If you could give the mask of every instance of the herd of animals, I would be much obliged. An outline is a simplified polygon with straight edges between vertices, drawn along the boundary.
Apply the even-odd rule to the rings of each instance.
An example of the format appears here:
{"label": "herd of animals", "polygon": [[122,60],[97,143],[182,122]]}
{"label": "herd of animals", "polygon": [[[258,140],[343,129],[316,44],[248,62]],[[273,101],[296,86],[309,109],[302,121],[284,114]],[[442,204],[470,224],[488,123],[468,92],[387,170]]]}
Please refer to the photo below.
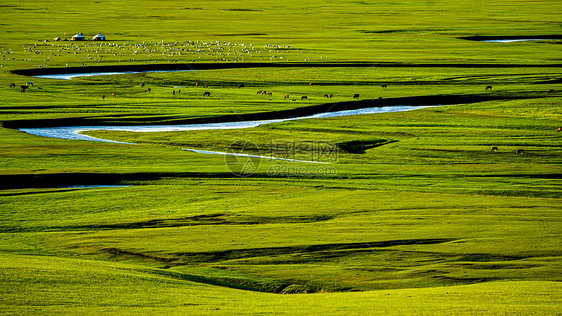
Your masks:
{"label": "herd of animals", "polygon": [[[33,82],[26,82],[26,84],[20,85],[20,92],[23,93],[30,89],[33,86]],[[272,96],[272,92],[269,92],[265,90],[258,90],[257,93],[259,95],[263,95]],[[517,155],[523,155],[524,153],[523,149],[519,149],[515,151]],[[206,84],[202,84],[196,83],[195,86],[200,87],[206,88],[209,86]],[[203,97],[208,97],[212,95],[208,90],[203,93]],[[497,152],[499,149],[495,146],[491,147],[490,152]],[[333,94],[324,94],[323,97],[330,99],[333,97]],[[548,89],[545,93],[551,94],[555,92],[554,89]],[[304,95],[300,98],[301,101],[308,100],[308,96]],[[354,94],[352,99],[359,99],[360,95],[358,94]],[[492,90],[492,86],[486,86],[484,91]],[[10,83],[10,88],[15,88],[17,84],[13,83]],[[239,84],[238,89],[244,88],[246,86],[243,84]],[[146,88],[143,92],[151,92],[151,88]],[[291,98],[287,93],[284,97],[285,100]],[[380,86],[384,89],[388,88],[385,83]],[[562,132],[562,127],[558,127],[557,130],[558,133]],[[116,93],[112,93],[112,97],[116,97]],[[378,101],[382,101],[382,97],[378,97]],[[173,90],[171,94],[175,95],[175,90]],[[313,82],[308,85],[313,87]],[[102,99],[105,99],[105,95],[102,95]],[[143,82],[142,87],[146,86]],[[181,93],[180,89],[177,93]],[[292,99],[292,101],[296,101],[296,99]],[[42,89],[40,86],[38,89]],[[370,98],[373,100],[375,98]]]}

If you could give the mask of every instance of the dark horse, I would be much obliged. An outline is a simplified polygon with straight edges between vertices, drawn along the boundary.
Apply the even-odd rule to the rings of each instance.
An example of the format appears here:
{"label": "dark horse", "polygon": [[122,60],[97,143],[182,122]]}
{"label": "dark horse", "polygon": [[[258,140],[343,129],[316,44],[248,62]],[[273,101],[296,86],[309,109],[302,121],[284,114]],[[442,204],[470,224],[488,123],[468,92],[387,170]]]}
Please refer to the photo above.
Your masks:
{"label": "dark horse", "polygon": [[203,96],[210,96],[211,95],[210,92],[204,92]]}
{"label": "dark horse", "polygon": [[485,89],[485,91],[490,90],[492,90],[492,86],[486,86]]}

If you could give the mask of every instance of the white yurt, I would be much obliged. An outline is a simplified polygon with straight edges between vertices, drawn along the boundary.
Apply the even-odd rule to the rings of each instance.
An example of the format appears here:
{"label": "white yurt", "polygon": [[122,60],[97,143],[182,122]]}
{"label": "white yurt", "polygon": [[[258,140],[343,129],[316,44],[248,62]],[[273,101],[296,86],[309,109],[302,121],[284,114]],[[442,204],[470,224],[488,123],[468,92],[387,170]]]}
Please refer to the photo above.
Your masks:
{"label": "white yurt", "polygon": [[94,36],[93,39],[95,41],[105,41],[105,36],[101,35],[102,34],[98,34]]}
{"label": "white yurt", "polygon": [[85,38],[82,33],[78,33],[80,34],[77,34],[73,36],[72,37],[72,41],[84,41],[85,39]]}

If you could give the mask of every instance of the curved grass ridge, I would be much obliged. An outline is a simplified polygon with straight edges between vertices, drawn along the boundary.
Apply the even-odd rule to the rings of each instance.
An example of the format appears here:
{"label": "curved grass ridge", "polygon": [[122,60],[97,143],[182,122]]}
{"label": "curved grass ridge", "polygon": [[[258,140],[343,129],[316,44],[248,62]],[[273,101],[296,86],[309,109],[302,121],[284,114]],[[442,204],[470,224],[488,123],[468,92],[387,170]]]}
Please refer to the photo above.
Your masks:
{"label": "curved grass ridge", "polygon": [[[206,70],[231,69],[256,68],[359,68],[363,67],[368,68],[375,68],[379,67],[392,68],[400,67],[413,68],[526,68],[557,68],[562,67],[560,63],[539,64],[493,63],[418,63],[384,62],[352,61],[348,62],[329,63],[307,62],[280,62],[263,63],[259,62],[231,63],[226,62],[220,63],[184,63],[162,64],[120,65],[88,66],[76,67],[56,67],[29,69],[20,69],[12,70],[11,73],[24,76],[43,76],[59,74],[74,74],[136,72],[148,72]],[[466,37],[465,39],[477,40],[489,37]],[[553,39],[558,39],[562,38],[560,36]]]}

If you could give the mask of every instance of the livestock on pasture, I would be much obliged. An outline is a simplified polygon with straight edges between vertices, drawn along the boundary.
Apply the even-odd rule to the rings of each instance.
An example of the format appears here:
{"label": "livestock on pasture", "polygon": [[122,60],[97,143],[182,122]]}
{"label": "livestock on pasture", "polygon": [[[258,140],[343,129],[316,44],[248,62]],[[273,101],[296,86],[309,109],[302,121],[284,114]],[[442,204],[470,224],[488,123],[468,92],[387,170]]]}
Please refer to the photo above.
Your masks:
{"label": "livestock on pasture", "polygon": [[112,93],[112,97],[116,97],[116,93]]}
{"label": "livestock on pasture", "polygon": [[13,88],[17,85],[15,83],[10,83],[10,88]]}
{"label": "livestock on pasture", "polygon": [[290,96],[288,94],[284,96],[284,99],[289,99]]}
{"label": "livestock on pasture", "polygon": [[146,93],[147,92],[151,92],[151,88],[146,88],[144,92]]}
{"label": "livestock on pasture", "polygon": [[485,87],[485,91],[490,90],[492,90],[492,86],[490,85]]}
{"label": "livestock on pasture", "polygon": [[554,89],[551,89],[547,90],[547,93],[554,93],[555,92]]}
{"label": "livestock on pasture", "polygon": [[210,96],[211,95],[210,92],[207,91],[203,93],[203,96]]}
{"label": "livestock on pasture", "polygon": [[359,94],[354,94],[353,98],[356,99],[360,98],[359,97]]}
{"label": "livestock on pasture", "polygon": [[385,89],[387,88],[387,84],[381,84],[381,86],[384,90]]}
{"label": "livestock on pasture", "polygon": [[521,149],[518,149],[516,152],[517,155],[523,155],[524,153],[525,152]]}
{"label": "livestock on pasture", "polygon": [[307,100],[308,99],[307,96],[301,96],[301,102],[303,100]]}
{"label": "livestock on pasture", "polygon": [[497,152],[498,151],[498,147],[494,147],[496,146],[492,147],[491,146],[490,152]]}
{"label": "livestock on pasture", "polygon": [[324,97],[325,98],[329,98],[329,95],[328,94],[324,94],[323,98]]}
{"label": "livestock on pasture", "polygon": [[20,93],[24,93],[25,91],[29,89],[29,86],[27,85],[20,85]]}
{"label": "livestock on pasture", "polygon": [[242,83],[238,85],[238,89],[244,88],[246,86]]}
{"label": "livestock on pasture", "polygon": [[562,131],[562,127],[558,127],[557,132],[561,132]]}

